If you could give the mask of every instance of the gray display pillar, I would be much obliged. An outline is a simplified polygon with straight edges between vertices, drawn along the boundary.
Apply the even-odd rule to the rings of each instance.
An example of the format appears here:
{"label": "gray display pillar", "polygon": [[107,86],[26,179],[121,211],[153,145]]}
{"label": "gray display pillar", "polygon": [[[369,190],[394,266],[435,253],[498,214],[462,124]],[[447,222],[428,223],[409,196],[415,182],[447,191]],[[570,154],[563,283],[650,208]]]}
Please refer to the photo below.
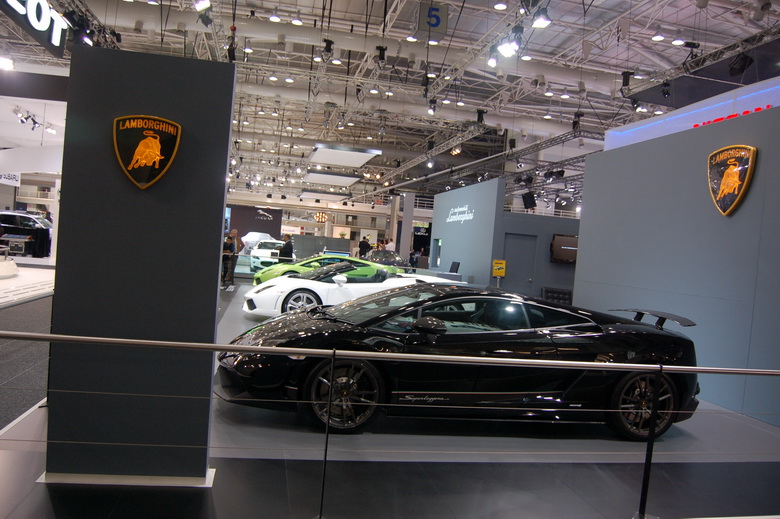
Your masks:
{"label": "gray display pillar", "polygon": [[[210,343],[215,341],[225,189],[235,72],[232,64],[82,47],[77,47],[72,56],[63,165],[56,276],[52,315],[53,334]],[[48,403],[49,423],[45,481],[180,483],[206,483],[208,474],[208,443],[213,354],[208,352],[71,343],[51,344]]]}

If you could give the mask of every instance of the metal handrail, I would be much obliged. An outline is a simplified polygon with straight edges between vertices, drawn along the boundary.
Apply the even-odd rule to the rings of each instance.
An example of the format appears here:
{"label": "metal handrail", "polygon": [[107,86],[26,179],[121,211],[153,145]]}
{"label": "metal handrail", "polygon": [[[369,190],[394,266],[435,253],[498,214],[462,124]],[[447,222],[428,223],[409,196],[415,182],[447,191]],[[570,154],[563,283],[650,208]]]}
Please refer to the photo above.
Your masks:
{"label": "metal handrail", "polygon": [[368,360],[389,360],[405,362],[419,362],[453,364],[472,364],[496,366],[515,366],[548,367],[562,369],[595,369],[609,371],[633,371],[656,372],[661,368],[667,373],[719,374],[780,376],[780,370],[740,368],[727,368],[649,364],[614,363],[523,359],[489,359],[482,357],[434,355],[402,353],[368,352],[345,350],[329,350],[305,348],[266,347],[256,346],[169,341],[154,341],[134,339],[97,337],[10,331],[0,331],[0,338],[46,342],[67,342],[159,348],[212,351],[235,351],[263,353],[273,355],[292,355],[301,356],[349,358]]}

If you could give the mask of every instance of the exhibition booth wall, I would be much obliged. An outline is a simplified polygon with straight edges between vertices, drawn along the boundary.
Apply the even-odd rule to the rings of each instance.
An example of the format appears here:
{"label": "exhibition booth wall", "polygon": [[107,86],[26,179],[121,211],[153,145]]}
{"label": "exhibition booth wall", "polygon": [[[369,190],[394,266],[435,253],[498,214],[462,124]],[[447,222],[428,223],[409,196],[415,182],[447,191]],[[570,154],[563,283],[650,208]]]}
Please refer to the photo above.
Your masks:
{"label": "exhibition booth wall", "polygon": [[[777,174],[780,152],[776,137],[780,131],[780,109],[768,110],[591,155],[587,160],[584,196],[588,206],[580,224],[580,247],[575,280],[574,301],[577,305],[600,310],[643,308],[670,312],[687,317],[699,325],[684,332],[696,342],[699,365],[722,367],[780,369],[780,359],[775,322],[780,302],[780,271],[777,267],[780,244],[773,201],[780,197],[780,178]],[[776,425],[780,424],[780,381],[771,377],[722,376],[717,379],[701,375],[701,398]],[[708,179],[709,154],[731,145],[748,145],[757,148],[754,174],[742,202],[730,216],[724,216],[715,205]]]}
{"label": "exhibition booth wall", "polygon": [[530,296],[540,296],[543,287],[569,291],[573,290],[575,269],[573,264],[553,263],[550,256],[550,245],[555,234],[577,236],[580,220],[536,215],[504,212],[506,181],[502,177],[492,180],[438,194],[435,198],[431,245],[432,261],[438,260],[438,264],[432,266],[444,271],[448,270],[453,262],[460,262],[459,271],[464,281],[481,285],[496,285],[496,279],[492,277],[492,260],[506,260],[506,277],[500,280],[500,288]]}
{"label": "exhibition booth wall", "polygon": [[[57,271],[52,307],[52,332],[57,334],[164,341],[215,342],[219,288],[219,270],[225,200],[225,178],[230,140],[230,118],[235,72],[232,64],[79,47],[73,49],[62,175],[68,179],[62,186]],[[49,363],[47,481],[57,474],[94,474],[200,478],[207,477],[209,418],[213,355],[208,351],[159,350],[85,343],[52,343]],[[208,92],[209,110],[197,110],[204,98],[200,92]],[[186,254],[180,246],[183,238],[187,242]],[[95,71],[100,71],[100,81],[95,81]]]}

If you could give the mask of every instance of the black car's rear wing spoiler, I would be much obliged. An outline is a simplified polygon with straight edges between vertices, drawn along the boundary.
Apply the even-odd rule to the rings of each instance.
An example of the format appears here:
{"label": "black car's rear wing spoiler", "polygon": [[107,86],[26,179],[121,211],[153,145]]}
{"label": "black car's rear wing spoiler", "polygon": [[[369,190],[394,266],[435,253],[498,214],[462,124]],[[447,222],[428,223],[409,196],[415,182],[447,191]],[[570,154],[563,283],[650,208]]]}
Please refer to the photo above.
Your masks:
{"label": "black car's rear wing spoiler", "polygon": [[631,312],[635,312],[636,314],[634,318],[635,321],[641,322],[645,314],[651,315],[658,318],[654,326],[659,329],[663,329],[663,326],[666,320],[671,320],[684,327],[696,326],[696,323],[686,318],[669,313],[657,311],[640,309],[615,309],[609,311]]}

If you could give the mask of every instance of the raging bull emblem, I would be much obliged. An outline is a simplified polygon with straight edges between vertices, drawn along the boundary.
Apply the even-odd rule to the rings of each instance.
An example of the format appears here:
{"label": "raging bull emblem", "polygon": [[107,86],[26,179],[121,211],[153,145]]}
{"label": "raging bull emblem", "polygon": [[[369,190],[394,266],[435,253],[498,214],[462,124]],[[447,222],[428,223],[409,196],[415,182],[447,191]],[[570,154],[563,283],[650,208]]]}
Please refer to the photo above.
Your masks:
{"label": "raging bull emblem", "polygon": [[159,160],[165,158],[160,154],[161,148],[160,141],[158,135],[151,131],[144,131],[143,134],[149,136],[138,144],[131,163],[127,168],[128,170],[140,167],[154,165],[155,168],[159,168]]}
{"label": "raging bull emblem", "polygon": [[735,145],[719,149],[708,157],[708,176],[710,193],[717,208],[724,215],[730,215],[735,211],[746,195],[754,170],[756,155],[756,148],[744,145]]}
{"label": "raging bull emblem", "polygon": [[181,125],[158,117],[133,115],[115,118],[113,130],[115,151],[123,171],[134,184],[141,189],[145,189],[157,182],[169,169],[177,152],[181,135]]}

